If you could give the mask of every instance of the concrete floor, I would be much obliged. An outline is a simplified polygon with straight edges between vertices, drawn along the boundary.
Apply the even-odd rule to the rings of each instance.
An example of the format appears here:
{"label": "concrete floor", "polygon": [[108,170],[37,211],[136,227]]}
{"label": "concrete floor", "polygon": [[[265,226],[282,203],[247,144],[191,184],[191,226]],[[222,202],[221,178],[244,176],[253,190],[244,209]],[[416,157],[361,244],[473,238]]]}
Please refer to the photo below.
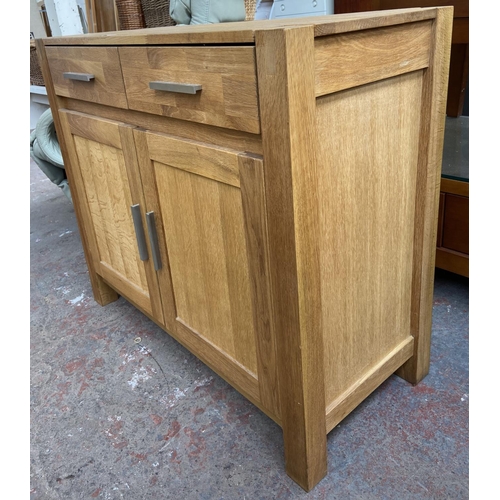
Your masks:
{"label": "concrete floor", "polygon": [[468,350],[469,304],[468,280],[446,272],[436,272],[433,332],[430,374],[415,388],[394,375],[328,435],[328,474],[308,495],[285,474],[282,432],[277,425],[122,298],[103,308],[93,301],[73,208],[62,192],[31,161],[31,499],[188,499],[374,499],[468,499],[469,490]]}

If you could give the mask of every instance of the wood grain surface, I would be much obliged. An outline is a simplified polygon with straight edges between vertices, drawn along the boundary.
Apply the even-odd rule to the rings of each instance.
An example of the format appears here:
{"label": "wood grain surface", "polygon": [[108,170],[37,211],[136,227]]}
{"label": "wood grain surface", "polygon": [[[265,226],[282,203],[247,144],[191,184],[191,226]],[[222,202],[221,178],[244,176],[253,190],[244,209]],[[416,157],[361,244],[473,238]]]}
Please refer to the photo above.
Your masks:
{"label": "wood grain surface", "polygon": [[[286,472],[307,492],[327,473],[327,433],[395,371],[409,382],[418,383],[429,371],[434,270],[447,82],[450,58],[452,7],[392,10],[342,15],[101,33],[36,41],[68,173],[95,297],[102,305],[117,298],[118,291],[279,424],[283,430]],[[144,226],[146,213],[153,212],[162,267],[153,270],[151,242],[147,241],[148,260],[140,261],[129,205],[139,204]],[[202,91],[194,95],[172,95],[148,89],[150,80],[202,84]],[[90,87],[61,80],[62,71],[91,72],[97,77]]]}
{"label": "wood grain surface", "polygon": [[327,406],[390,351],[410,335],[410,316],[416,177],[420,130],[420,117],[422,86],[422,70],[320,98],[317,105],[318,154],[320,225],[318,236],[321,248],[323,337],[325,353],[325,391]]}
{"label": "wood grain surface", "polygon": [[136,177],[137,161],[134,149],[130,150],[128,145],[133,144],[132,127],[100,118],[65,111],[60,113],[66,135],[72,138],[67,143],[76,177],[82,205],[82,212],[96,271],[115,288],[123,291],[138,305],[162,323],[163,319],[156,276],[150,271],[151,261],[140,261],[130,207],[142,202],[142,187],[135,179],[131,181],[130,176]]}
{"label": "wood grain surface", "polygon": [[[47,47],[46,49],[55,93],[60,96],[71,97],[87,101],[99,103],[121,108],[128,108],[117,47]],[[62,75],[66,72],[93,74],[95,78],[90,81],[80,81],[67,79]]]}
{"label": "wood grain surface", "polygon": [[314,90],[314,31],[312,26],[257,32],[256,37],[260,109],[265,163],[266,197],[272,294],[273,328],[276,338],[282,424],[284,435],[286,469],[288,474],[308,492],[326,473],[325,395],[323,365],[323,343],[321,325],[321,307],[318,212],[317,197],[318,182],[316,168],[317,139],[315,117],[316,104]]}
{"label": "wood grain surface", "polygon": [[256,33],[264,31],[290,27],[313,26],[315,36],[323,36],[331,34],[362,30],[434,18],[436,13],[434,9],[411,8],[373,12],[361,12],[346,14],[296,18],[292,18],[198,25],[153,28],[69,36],[54,37],[43,39],[43,43],[50,45],[154,45],[229,44],[253,44],[256,39]]}
{"label": "wood grain surface", "polygon": [[315,44],[316,78],[316,95],[319,96],[332,93],[364,84],[381,80],[427,67],[429,62],[432,22],[427,20],[421,22],[368,30],[348,34],[327,36],[316,39]]}
{"label": "wood grain surface", "polygon": [[[255,133],[260,133],[257,99],[257,91],[254,48],[248,47],[120,47],[119,53],[128,102],[131,109]],[[149,89],[150,81],[157,81],[201,85],[202,89],[193,95]]]}
{"label": "wood grain surface", "polygon": [[424,73],[422,97],[420,142],[419,140],[417,176],[417,189],[415,217],[411,319],[411,330],[415,340],[413,356],[397,373],[410,382],[415,384],[428,374],[430,362],[430,343],[432,324],[432,312],[439,202],[441,172],[446,112],[446,98],[448,82],[453,11],[451,7],[436,8],[436,18],[433,24],[433,48],[429,67]]}

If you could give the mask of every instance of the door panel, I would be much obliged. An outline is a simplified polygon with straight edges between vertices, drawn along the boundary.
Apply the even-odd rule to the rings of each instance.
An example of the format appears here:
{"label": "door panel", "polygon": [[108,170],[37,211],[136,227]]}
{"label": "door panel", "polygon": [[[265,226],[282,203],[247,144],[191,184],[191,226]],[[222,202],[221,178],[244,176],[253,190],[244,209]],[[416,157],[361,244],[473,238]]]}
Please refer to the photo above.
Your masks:
{"label": "door panel", "polygon": [[112,121],[77,113],[62,111],[61,116],[64,132],[72,139],[67,141],[73,172],[79,178],[78,187],[81,191],[79,199],[84,200],[82,210],[85,222],[85,233],[89,242],[96,271],[114,288],[161,323],[164,323],[156,275],[152,268],[151,259],[142,262],[139,256],[137,238],[132,217],[131,206],[137,204],[144,207],[136,156],[133,146],[133,136],[132,127]]}
{"label": "door panel", "polygon": [[173,336],[274,418],[279,420],[274,339],[270,330],[270,294],[268,289],[265,216],[262,159],[230,150],[157,133],[134,131],[148,210],[157,212],[158,234],[163,258],[168,264],[158,273],[166,326]]}
{"label": "door panel", "polygon": [[147,282],[144,267],[136,257],[137,252],[135,237],[129,218],[129,207],[133,204],[125,170],[123,155],[121,151],[106,145],[75,136],[74,141],[82,172],[83,179],[93,225],[95,232],[99,251],[100,261],[124,276],[143,290],[147,290]]}
{"label": "door panel", "polygon": [[189,172],[154,162],[162,216],[176,302],[176,318],[217,346],[252,372],[257,372],[253,323],[240,191],[236,188]]}

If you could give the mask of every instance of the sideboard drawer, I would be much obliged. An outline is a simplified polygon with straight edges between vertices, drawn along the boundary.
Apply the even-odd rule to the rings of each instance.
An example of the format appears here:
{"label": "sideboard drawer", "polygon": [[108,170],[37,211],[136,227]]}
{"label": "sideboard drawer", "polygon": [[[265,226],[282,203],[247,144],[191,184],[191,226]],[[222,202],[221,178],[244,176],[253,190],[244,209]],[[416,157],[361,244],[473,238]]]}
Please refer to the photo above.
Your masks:
{"label": "sideboard drawer", "polygon": [[150,47],[119,47],[119,51],[126,93],[130,109],[243,131],[260,134],[254,47]]}
{"label": "sideboard drawer", "polygon": [[127,109],[127,104],[117,47],[46,47],[47,56],[56,95]]}

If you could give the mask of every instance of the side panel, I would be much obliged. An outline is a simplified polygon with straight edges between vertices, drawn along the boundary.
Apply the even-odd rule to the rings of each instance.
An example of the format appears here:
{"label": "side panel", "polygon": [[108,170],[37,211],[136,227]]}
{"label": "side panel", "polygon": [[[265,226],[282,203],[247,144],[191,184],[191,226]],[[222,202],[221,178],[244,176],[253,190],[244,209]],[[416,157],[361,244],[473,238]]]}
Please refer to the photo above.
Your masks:
{"label": "side panel", "polygon": [[[327,427],[328,432],[382,382],[394,372],[414,384],[419,382],[429,371],[433,280],[434,276],[440,176],[443,145],[447,76],[451,38],[452,8],[444,7],[435,9],[435,20],[326,38],[318,46],[320,52],[316,58],[316,95],[321,96],[327,89],[334,93],[317,98],[317,113],[320,220],[320,237],[322,272],[321,281]],[[352,59],[361,69],[355,76],[330,83],[318,64],[331,48],[342,48],[345,42],[354,52],[345,53],[345,61]],[[379,51],[382,59],[372,62],[364,56],[371,51]],[[400,37],[408,49],[402,52],[395,40]],[[359,49],[369,40],[373,43],[364,51]],[[345,71],[333,65],[331,71]]]}
{"label": "side panel", "polygon": [[422,84],[422,70],[319,98],[317,102],[317,128],[320,138],[318,160],[320,164],[320,242],[321,248],[323,332],[325,351],[325,386],[327,406],[360,380],[368,370],[411,335],[410,326],[414,223]]}
{"label": "side panel", "polygon": [[389,77],[399,75],[428,67],[430,58],[432,27],[432,21],[427,20],[417,22],[338,35],[334,35],[318,38],[315,42],[315,89],[317,97],[361,85],[385,79]]}

